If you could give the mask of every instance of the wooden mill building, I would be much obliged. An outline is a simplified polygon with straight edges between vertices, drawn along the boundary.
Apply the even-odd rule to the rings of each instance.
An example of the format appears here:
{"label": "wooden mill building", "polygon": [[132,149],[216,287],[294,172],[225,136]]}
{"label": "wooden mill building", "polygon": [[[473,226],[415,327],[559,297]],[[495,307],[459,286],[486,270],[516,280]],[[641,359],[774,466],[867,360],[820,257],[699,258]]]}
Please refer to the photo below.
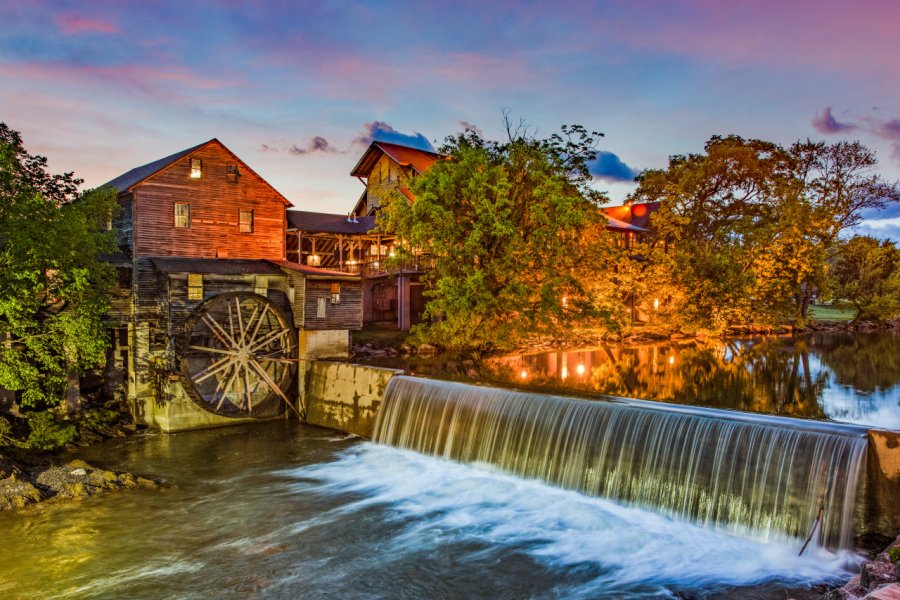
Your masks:
{"label": "wooden mill building", "polygon": [[360,276],[287,261],[287,210],[292,204],[218,140],[214,139],[126,172],[108,183],[117,190],[121,211],[114,223],[122,255],[115,260],[119,273],[120,289],[109,316],[114,329],[113,368],[127,374],[127,391],[137,422],[172,430],[229,423],[239,419],[277,416],[295,403],[298,359],[347,356],[350,331],[362,325],[362,289]]}
{"label": "wooden mill building", "polygon": [[429,256],[413,251],[411,258],[400,262],[395,259],[396,238],[378,231],[376,216],[379,209],[392,195],[397,194],[411,202],[415,200],[410,188],[411,179],[425,172],[441,158],[436,153],[392,143],[377,141],[371,143],[351,171],[351,176],[358,178],[365,187],[352,212],[347,215],[288,210],[287,254],[295,262],[361,275],[363,287],[363,321],[406,330],[420,320],[425,306],[422,275],[430,266]]}

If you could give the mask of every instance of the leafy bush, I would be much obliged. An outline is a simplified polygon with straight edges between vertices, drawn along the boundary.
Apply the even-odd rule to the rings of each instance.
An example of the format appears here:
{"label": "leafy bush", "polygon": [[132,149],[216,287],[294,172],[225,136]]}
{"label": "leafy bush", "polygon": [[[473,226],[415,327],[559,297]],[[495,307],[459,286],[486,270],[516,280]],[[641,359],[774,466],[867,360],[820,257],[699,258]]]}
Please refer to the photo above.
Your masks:
{"label": "leafy bush", "polygon": [[900,562],[900,547],[895,546],[889,549],[887,553],[889,558],[892,562],[896,563]]}
{"label": "leafy bush", "polygon": [[30,430],[29,436],[22,445],[26,448],[40,450],[54,450],[74,441],[78,438],[78,433],[76,428],[73,424],[59,421],[51,411],[29,413],[28,418]]}
{"label": "leafy bush", "polygon": [[8,445],[12,442],[12,428],[9,422],[4,418],[0,416],[0,447]]}

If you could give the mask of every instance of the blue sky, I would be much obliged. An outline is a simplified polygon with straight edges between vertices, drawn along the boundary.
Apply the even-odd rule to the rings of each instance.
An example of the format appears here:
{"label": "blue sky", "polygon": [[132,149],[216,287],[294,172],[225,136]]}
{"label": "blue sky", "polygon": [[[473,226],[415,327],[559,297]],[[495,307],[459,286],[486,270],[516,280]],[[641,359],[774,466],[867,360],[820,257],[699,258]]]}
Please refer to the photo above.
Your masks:
{"label": "blue sky", "polygon": [[[896,36],[900,28],[900,4],[889,1],[720,2],[716,0],[591,2],[248,2],[195,0],[191,2],[42,2],[3,0],[0,6],[0,119],[23,133],[28,150],[48,156],[53,170],[73,170],[94,187],[129,169],[216,136],[302,209],[342,213],[351,209],[363,186],[348,174],[373,134],[439,145],[442,139],[468,126],[498,138],[504,108],[546,135],[571,122],[602,132],[603,165],[610,176],[596,182],[618,203],[634,186],[620,180],[639,169],[664,166],[669,155],[700,151],[710,135],[734,133],[788,144],[798,139],[858,139],[879,153],[879,173],[891,181],[900,178],[900,76]],[[900,240],[900,209],[868,216],[862,231]]]}

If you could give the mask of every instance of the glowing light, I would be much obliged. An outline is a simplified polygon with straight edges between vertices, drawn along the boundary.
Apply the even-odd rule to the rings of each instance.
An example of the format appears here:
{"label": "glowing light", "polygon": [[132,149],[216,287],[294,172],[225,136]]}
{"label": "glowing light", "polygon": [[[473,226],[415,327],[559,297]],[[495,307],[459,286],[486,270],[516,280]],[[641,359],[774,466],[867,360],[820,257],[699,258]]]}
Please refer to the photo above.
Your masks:
{"label": "glowing light", "polygon": [[655,300],[654,298],[653,306],[654,310],[658,310],[659,308],[659,300],[657,297]]}
{"label": "glowing light", "polygon": [[675,356],[673,355],[671,355],[668,360],[668,361],[670,365],[674,365],[675,363]]}
{"label": "glowing light", "polygon": [[562,379],[566,379],[568,376],[568,371],[567,367],[563,366],[561,372],[561,377]]}
{"label": "glowing light", "polygon": [[585,367],[584,364],[578,364],[576,368],[576,373],[580,376],[584,375],[585,371]]}
{"label": "glowing light", "polygon": [[520,374],[520,375],[523,380],[528,378],[528,374],[527,370],[522,370]]}
{"label": "glowing light", "polygon": [[395,252],[392,248],[389,253],[389,257],[393,258],[394,256],[395,258]]}
{"label": "glowing light", "polygon": [[568,300],[567,296],[564,295],[562,298],[562,307],[564,307],[564,308],[568,306]]}

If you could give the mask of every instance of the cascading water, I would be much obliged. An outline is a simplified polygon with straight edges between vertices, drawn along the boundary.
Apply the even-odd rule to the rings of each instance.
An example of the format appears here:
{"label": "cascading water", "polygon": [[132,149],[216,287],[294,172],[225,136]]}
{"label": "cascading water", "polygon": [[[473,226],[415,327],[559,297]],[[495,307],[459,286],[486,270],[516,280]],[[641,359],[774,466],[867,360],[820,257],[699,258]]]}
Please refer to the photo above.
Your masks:
{"label": "cascading water", "polygon": [[853,427],[625,400],[591,401],[408,377],[394,377],[388,386],[375,428],[374,441],[462,462],[487,464],[504,471],[589,494],[657,510],[663,514],[765,541],[800,545],[815,525],[817,543],[830,548],[848,548],[852,541],[856,487],[867,444],[864,431]]}

